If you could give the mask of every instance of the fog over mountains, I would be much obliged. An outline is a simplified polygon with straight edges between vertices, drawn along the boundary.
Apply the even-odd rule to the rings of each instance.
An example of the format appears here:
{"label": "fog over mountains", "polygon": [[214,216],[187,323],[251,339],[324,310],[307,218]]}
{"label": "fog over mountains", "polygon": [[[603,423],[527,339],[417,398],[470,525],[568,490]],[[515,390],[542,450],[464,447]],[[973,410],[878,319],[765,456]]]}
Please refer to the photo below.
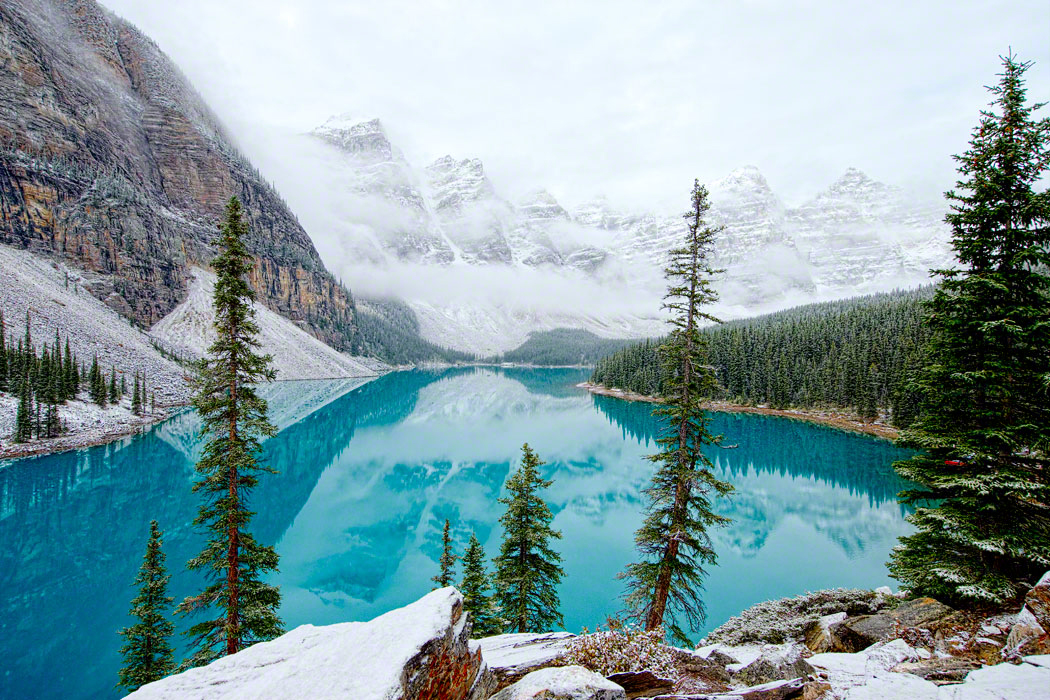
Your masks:
{"label": "fog over mountains", "polygon": [[[490,353],[515,348],[532,331],[565,326],[582,327],[607,337],[654,335],[663,332],[659,306],[664,287],[661,272],[667,250],[681,240],[685,221],[674,213],[630,211],[603,196],[569,207],[541,188],[514,202],[496,190],[479,159],[445,156],[427,164],[410,163],[379,119],[358,120],[346,115],[333,117],[309,133],[272,138],[254,153],[308,229],[328,267],[363,296],[399,296],[411,304],[426,339],[467,351]],[[737,317],[799,303],[922,284],[930,268],[949,265],[951,257],[942,201],[919,201],[852,168],[810,200],[793,207],[782,202],[756,167],[746,166],[711,184],[711,223],[725,226],[716,243],[715,264],[726,271],[717,284],[722,297],[718,310],[724,317]],[[682,210],[687,207],[690,182],[682,185]]]}

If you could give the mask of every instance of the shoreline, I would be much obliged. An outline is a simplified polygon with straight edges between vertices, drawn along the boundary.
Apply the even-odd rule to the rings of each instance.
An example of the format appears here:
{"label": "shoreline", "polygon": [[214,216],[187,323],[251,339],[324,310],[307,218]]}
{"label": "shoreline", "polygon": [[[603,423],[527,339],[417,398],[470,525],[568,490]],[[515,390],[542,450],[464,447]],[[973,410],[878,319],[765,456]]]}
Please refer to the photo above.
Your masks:
{"label": "shoreline", "polygon": [[83,431],[58,436],[53,438],[37,439],[27,443],[14,443],[0,448],[0,468],[7,465],[2,462],[84,449],[109,443],[140,432],[174,416],[186,408],[189,403],[164,406],[165,413],[147,417],[142,417],[137,421],[129,423],[121,423],[105,428],[101,428],[101,432]]}
{"label": "shoreline", "polygon": [[[851,432],[859,433],[890,441],[895,440],[899,434],[898,428],[880,422],[866,423],[852,414],[841,410],[799,409],[776,409],[760,406],[750,406],[724,401],[707,401],[704,405],[705,409],[714,412],[747,413],[785,417],[795,420],[823,425]],[[663,403],[660,398],[618,389],[612,389],[586,381],[575,385],[593,394],[629,401],[656,403]]]}

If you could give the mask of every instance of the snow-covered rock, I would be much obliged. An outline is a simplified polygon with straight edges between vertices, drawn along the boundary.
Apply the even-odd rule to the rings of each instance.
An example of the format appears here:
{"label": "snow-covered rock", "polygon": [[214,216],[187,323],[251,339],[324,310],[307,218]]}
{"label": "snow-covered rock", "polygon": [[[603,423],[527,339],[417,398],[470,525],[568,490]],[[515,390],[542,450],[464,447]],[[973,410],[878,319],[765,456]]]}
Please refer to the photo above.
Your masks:
{"label": "snow-covered rock", "polygon": [[528,674],[519,681],[495,694],[490,700],[532,700],[540,698],[547,700],[625,700],[626,694],[622,687],[581,666],[566,666],[541,669]]}
{"label": "snow-covered rock", "polygon": [[[256,322],[259,327],[260,352],[272,354],[278,380],[320,379],[373,376],[377,374],[374,363],[339,352],[304,331],[287,319],[256,302]],[[194,358],[202,357],[214,339],[212,300],[215,274],[198,268],[193,268],[193,278],[187,298],[168,315],[156,323],[150,331],[150,335],[183,355]]]}
{"label": "snow-covered rock", "polygon": [[484,658],[489,668],[495,676],[500,688],[510,685],[533,671],[552,665],[564,656],[568,652],[569,642],[576,636],[567,632],[553,632],[549,633],[515,633],[498,635],[478,640]]}
{"label": "snow-covered rock", "polygon": [[789,643],[778,645],[766,645],[761,648],[759,656],[749,663],[733,672],[733,680],[736,685],[753,686],[781,680],[805,677],[812,673],[813,669],[805,659],[809,652],[803,645]]}
{"label": "snow-covered rock", "polygon": [[492,693],[494,680],[486,666],[477,643],[469,641],[470,629],[459,592],[452,587],[435,590],[413,604],[391,611],[368,622],[353,622],[320,627],[305,624],[270,642],[260,643],[204,667],[189,670],[144,686],[128,697],[138,700],[245,699],[301,699],[407,700],[441,698],[451,700],[482,700]]}
{"label": "snow-covered rock", "polygon": [[1043,575],[1038,583],[1030,590],[1025,599],[1025,606],[1032,614],[1043,629],[1050,632],[1050,570]]}

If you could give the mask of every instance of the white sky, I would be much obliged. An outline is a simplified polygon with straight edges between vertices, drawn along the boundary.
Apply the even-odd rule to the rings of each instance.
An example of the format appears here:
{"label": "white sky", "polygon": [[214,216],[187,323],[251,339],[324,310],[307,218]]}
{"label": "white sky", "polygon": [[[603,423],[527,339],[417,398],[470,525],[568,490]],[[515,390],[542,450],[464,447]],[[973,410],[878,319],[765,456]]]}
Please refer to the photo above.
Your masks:
{"label": "white sky", "polygon": [[544,1],[432,2],[309,0],[101,0],[104,4],[140,27],[176,61],[233,132],[275,127],[308,131],[336,113],[381,117],[396,144],[419,166],[445,154],[481,158],[497,189],[512,198],[544,186],[569,207],[600,192],[631,208],[671,210],[685,206],[693,177],[710,182],[745,164],[757,165],[786,204],[800,204],[853,165],[880,180],[935,197],[955,181],[952,153],[962,152],[1000,66],[998,56],[1010,46],[1024,59],[1037,61],[1027,75],[1030,97],[1050,100],[1050,4],[1045,0],[1001,2],[846,1],[794,2],[757,0],[616,2]]}

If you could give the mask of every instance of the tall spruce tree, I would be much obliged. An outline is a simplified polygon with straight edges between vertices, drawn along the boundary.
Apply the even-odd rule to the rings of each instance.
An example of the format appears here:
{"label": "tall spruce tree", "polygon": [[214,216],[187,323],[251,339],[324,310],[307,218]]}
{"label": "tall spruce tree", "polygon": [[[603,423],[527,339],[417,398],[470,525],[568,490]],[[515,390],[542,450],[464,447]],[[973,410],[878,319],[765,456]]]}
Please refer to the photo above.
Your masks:
{"label": "tall spruce tree", "polygon": [[132,400],[132,413],[137,416],[142,414],[141,388],[138,371],[134,375],[133,393]]}
{"label": "tall spruce tree", "polygon": [[9,367],[8,358],[8,353],[6,345],[6,328],[4,322],[2,310],[0,310],[0,392],[5,392],[9,390],[8,367]]}
{"label": "tall spruce tree", "polygon": [[439,562],[439,573],[431,579],[438,587],[445,587],[453,585],[454,579],[454,568],[457,557],[452,550],[452,544],[450,530],[450,522],[447,518],[444,523],[442,538],[442,552]]}
{"label": "tall spruce tree", "polygon": [[1050,567],[1050,274],[1050,191],[1036,189],[1050,168],[1050,119],[1032,118],[1042,104],[1027,105],[1023,76],[1031,64],[1006,55],[998,84],[988,88],[996,97],[973,132],[969,150],[955,158],[961,178],[946,196],[952,206],[947,218],[960,268],[934,271],[942,280],[926,311],[933,334],[917,382],[921,405],[918,418],[904,434],[901,443],[924,450],[912,459],[895,464],[899,475],[920,485],[901,494],[902,501],[919,506],[910,519],[919,531],[904,538],[891,555],[890,571],[909,591],[949,599],[1002,603],[1020,596]]}
{"label": "tall spruce tree", "polygon": [[538,469],[543,463],[527,443],[522,446],[523,456],[519,467],[506,483],[507,497],[498,500],[508,508],[500,520],[504,532],[499,555],[496,559],[495,593],[496,601],[510,629],[516,632],[545,632],[564,625],[559,609],[560,605],[557,589],[564,572],[560,566],[561,556],[550,548],[550,540],[562,538],[561,532],[551,529],[552,513],[539,493],[553,483],[540,477]]}
{"label": "tall spruce tree", "polygon": [[265,574],[278,570],[278,556],[274,548],[257,542],[246,529],[252,515],[246,500],[260,473],[276,473],[258,461],[262,438],[277,433],[267,416],[267,405],[254,388],[258,383],[275,379],[271,356],[257,354],[259,329],[254,320],[254,292],[246,280],[254,262],[244,243],[247,231],[236,196],[228,201],[219,239],[219,255],[211,262],[217,276],[213,302],[216,337],[193,379],[193,405],[203,422],[202,435],[208,439],[196,468],[199,478],[192,488],[204,498],[194,524],[204,527],[209,539],[201,553],[188,563],[188,569],[204,572],[211,581],[200,594],[185,599],[177,608],[184,613],[211,613],[210,617],[189,629],[195,650],[186,663],[191,666],[203,665],[223,654],[229,655],[255,643],[275,638],[283,632],[277,612],[280,602],[279,589],[262,581]]}
{"label": "tall spruce tree", "polygon": [[490,579],[485,568],[485,551],[473,531],[463,556],[463,577],[459,587],[464,599],[464,609],[470,613],[473,624],[472,638],[481,638],[501,634],[503,630],[502,622],[495,608],[493,599],[489,591],[491,587]]}
{"label": "tall spruce tree", "polygon": [[139,586],[139,594],[132,600],[129,614],[139,620],[133,625],[118,632],[124,639],[121,654],[125,662],[120,670],[118,686],[132,692],[142,685],[161,679],[175,671],[172,648],[169,641],[174,631],[174,624],[166,618],[174,598],[167,595],[167,587],[170,579],[165,566],[165,556],[162,550],[162,536],[157,520],[150,522],[150,534],[144,559],[133,585]]}
{"label": "tall spruce tree", "polygon": [[33,425],[32,417],[33,411],[32,393],[31,384],[28,379],[28,374],[26,374],[20,383],[19,398],[16,414],[16,427],[14,437],[14,441],[20,443],[26,442],[32,439]]}
{"label": "tall spruce tree", "polygon": [[709,397],[717,384],[698,328],[701,321],[719,322],[703,309],[718,299],[710,281],[719,271],[711,268],[709,257],[715,235],[721,230],[705,223],[709,207],[707,190],[696,180],[691,195],[691,210],[686,214],[687,228],[684,246],[670,250],[665,276],[670,282],[663,307],[671,312],[671,331],[660,351],[665,367],[666,385],[663,393],[666,403],[652,413],[664,424],[658,441],[661,451],[647,458],[658,466],[645,493],[649,500],[648,513],[635,538],[642,561],[628,565],[622,576],[628,580],[625,600],[630,616],[643,621],[646,630],[666,628],[677,641],[688,642],[687,626],[696,627],[705,619],[704,605],[700,595],[706,566],[717,562],[708,529],[728,524],[729,519],[714,512],[712,497],[729,495],[732,485],[715,477],[710,459],[702,451],[705,446],[718,444],[721,438],[710,433],[708,415],[702,410],[702,399]]}
{"label": "tall spruce tree", "polygon": [[108,391],[108,399],[109,403],[116,404],[119,399],[118,387],[115,369],[115,366],[111,366],[111,373]]}

